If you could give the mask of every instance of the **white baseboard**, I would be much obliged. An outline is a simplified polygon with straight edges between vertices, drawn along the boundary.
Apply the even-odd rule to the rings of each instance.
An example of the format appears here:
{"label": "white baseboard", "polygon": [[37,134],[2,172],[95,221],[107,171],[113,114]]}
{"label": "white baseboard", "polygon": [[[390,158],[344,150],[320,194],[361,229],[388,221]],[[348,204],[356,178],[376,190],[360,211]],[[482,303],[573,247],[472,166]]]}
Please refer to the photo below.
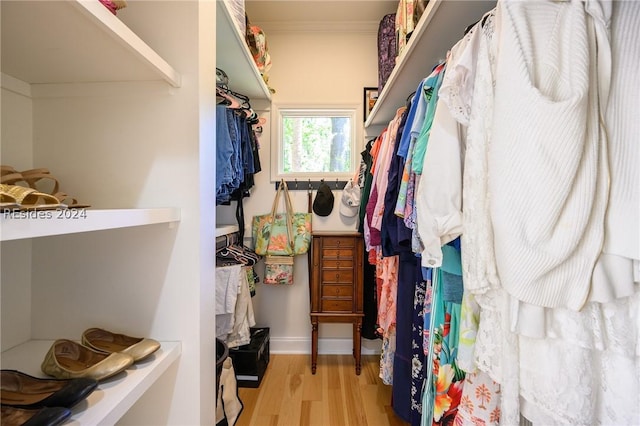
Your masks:
{"label": "white baseboard", "polygon": [[[286,338],[270,337],[270,353],[277,354],[311,354],[311,339],[307,338]],[[352,354],[353,348],[353,343],[351,338],[318,338],[318,354]],[[364,355],[379,355],[381,352],[381,340],[374,340],[362,339],[361,353]]]}

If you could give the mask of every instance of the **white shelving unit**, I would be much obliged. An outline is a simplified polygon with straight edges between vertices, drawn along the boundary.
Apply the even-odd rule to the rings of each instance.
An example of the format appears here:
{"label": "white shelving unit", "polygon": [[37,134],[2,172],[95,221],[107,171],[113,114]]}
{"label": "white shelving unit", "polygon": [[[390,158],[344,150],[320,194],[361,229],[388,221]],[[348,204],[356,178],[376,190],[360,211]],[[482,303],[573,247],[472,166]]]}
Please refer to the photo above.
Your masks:
{"label": "white shelving unit", "polygon": [[[138,197],[157,206],[171,188],[172,180],[154,181],[151,168],[120,161],[123,156],[138,156],[137,162],[144,164],[145,155],[170,156],[184,154],[169,144],[156,148],[147,141],[174,127],[193,138],[188,118],[175,112],[175,105],[199,105],[199,93],[172,92],[169,98],[167,88],[180,88],[183,76],[120,19],[103,6],[98,0],[28,1],[1,1],[1,67],[3,92],[2,141],[3,163],[18,166],[37,161],[48,161],[37,165],[69,173],[77,179],[75,186],[93,191],[90,173],[104,165],[117,173],[101,175],[104,185],[129,189],[129,197],[121,201],[119,192],[94,189],[105,205],[137,204]],[[186,249],[180,231],[132,232],[134,241],[123,232],[93,237],[90,232],[163,224],[173,227],[182,220],[182,208],[97,209],[26,212],[0,214],[0,238],[3,258],[2,289],[2,367],[16,369],[41,377],[40,365],[53,340],[33,340],[34,335],[48,339],[68,336],[70,330],[95,318],[103,324],[127,324],[133,329],[154,329],[170,336],[151,358],[104,382],[84,401],[74,408],[69,424],[112,425],[119,421],[182,355],[182,338],[174,306],[182,306],[201,292],[198,278],[185,285],[179,265],[190,268],[188,258],[199,257],[199,248]],[[181,13],[179,26],[191,26],[189,4],[130,4],[130,19],[139,24],[148,16],[159,29],[146,33],[177,58],[183,52],[162,40],[163,22],[170,22],[175,12]],[[140,273],[146,248],[161,248],[160,273]],[[196,425],[194,418],[208,418],[182,399],[172,411]],[[88,281],[101,279],[114,275],[108,291],[98,296]],[[47,257],[71,270],[70,274],[40,266]],[[145,116],[144,95],[156,100],[154,117]],[[114,141],[106,148],[91,138],[95,132]],[[204,324],[185,313],[188,328],[199,329]],[[97,107],[104,104],[129,108],[126,114]],[[169,303],[163,304],[162,290],[180,294]],[[129,272],[140,276],[137,287],[125,282]],[[152,87],[129,98],[126,88]],[[51,89],[43,100],[33,88],[45,86]],[[196,184],[182,177],[181,183],[198,193]],[[48,118],[60,110],[65,118],[59,123]],[[123,136],[140,141],[137,147],[119,139]],[[91,250],[91,245],[102,245],[102,258]],[[128,179],[150,183],[145,186],[130,185]],[[195,384],[198,392],[188,397],[199,401],[201,385]],[[68,245],[85,245],[90,248],[81,252]],[[186,393],[180,388],[167,390],[170,395]],[[56,315],[48,308],[55,305],[62,314]],[[124,262],[115,263],[112,258],[124,255]],[[184,157],[197,157],[197,152],[187,151]],[[193,339],[187,343],[193,348],[201,342]],[[71,239],[48,238],[75,234]],[[212,391],[203,398],[214,401]],[[77,113],[87,111],[84,121]],[[163,189],[154,200],[157,186]],[[189,235],[200,234],[196,226]],[[168,326],[163,317],[172,318]],[[193,64],[183,59],[180,64]]]}
{"label": "white shelving unit", "polygon": [[239,231],[239,226],[235,224],[230,224],[232,225],[217,225],[216,228],[216,237],[227,235]]}
{"label": "white shelving unit", "polygon": [[72,83],[164,80],[176,88],[182,83],[180,74],[133,32],[117,17],[96,0],[73,0],[64,2],[50,1],[2,1],[2,72],[29,84],[60,83]]}
{"label": "white shelving unit", "polygon": [[407,97],[415,91],[420,81],[429,75],[433,67],[440,61],[445,59],[447,50],[463,37],[464,29],[480,19],[484,13],[495,7],[496,1],[476,0],[471,1],[445,0],[431,0],[428,4],[409,41],[402,52],[398,60],[365,124],[365,128],[372,126],[386,125],[393,117],[398,108],[406,104]]}
{"label": "white shelving unit", "polygon": [[[228,0],[218,0],[216,4],[216,67],[224,71],[229,78],[229,88],[249,97],[254,106],[258,104],[265,109],[269,108],[272,96],[257,67],[245,41],[245,36],[238,27],[229,6]],[[239,231],[239,226],[235,224],[217,224],[216,229],[216,237],[227,235]]]}
{"label": "white shelving unit", "polygon": [[271,100],[271,94],[267,86],[264,82],[249,50],[244,38],[234,20],[227,4],[227,0],[218,0],[217,4],[216,25],[216,67],[221,69],[229,76],[229,88],[247,96],[252,100]]}
{"label": "white shelving unit", "polygon": [[[72,409],[72,419],[64,424],[107,425],[113,425],[133,404],[179,357],[181,353],[181,342],[160,342],[162,347],[148,359],[135,364],[126,370],[100,383],[97,389],[84,401]],[[36,377],[48,377],[40,371],[40,365],[45,355],[53,343],[53,340],[32,340],[5,351],[2,355],[2,368],[18,370]]]}
{"label": "white shelving unit", "polygon": [[108,209],[102,210],[80,209],[28,211],[8,213],[0,218],[0,241],[6,241],[94,231],[166,223],[172,224],[180,221],[180,210],[176,208],[166,208],[164,209]]}

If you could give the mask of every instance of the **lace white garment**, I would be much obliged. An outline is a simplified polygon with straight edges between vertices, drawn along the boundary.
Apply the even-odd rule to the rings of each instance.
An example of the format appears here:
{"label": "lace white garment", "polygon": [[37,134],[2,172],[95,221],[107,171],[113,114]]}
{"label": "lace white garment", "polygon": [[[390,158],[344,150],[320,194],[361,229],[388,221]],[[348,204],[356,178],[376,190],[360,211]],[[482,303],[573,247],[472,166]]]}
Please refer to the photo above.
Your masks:
{"label": "lace white garment", "polygon": [[471,111],[471,102],[473,95],[475,75],[475,56],[478,49],[478,43],[481,36],[482,26],[477,23],[466,33],[464,37],[453,46],[447,60],[447,69],[442,81],[438,94],[439,98],[446,104],[452,116],[461,124],[465,126],[469,126]]}
{"label": "lace white garment", "polygon": [[[567,309],[546,309],[547,337],[533,338],[512,333],[508,328],[511,321],[509,312],[510,296],[502,290],[491,290],[484,294],[475,296],[482,310],[474,350],[475,365],[502,385],[502,424],[516,424],[520,411],[527,416],[532,409],[547,416],[555,424],[590,425],[635,425],[640,423],[640,285],[633,296],[608,303],[588,303],[580,313]],[[518,394],[525,402],[521,407]]]}
{"label": "lace white garment", "polygon": [[[486,194],[486,153],[491,139],[489,121],[485,122],[483,134],[481,123],[491,117],[492,93],[492,44],[484,42],[495,39],[490,26],[485,23],[485,36],[480,41],[476,64],[474,94],[468,131],[463,194],[464,199],[463,266],[465,285],[465,303],[469,313],[467,334],[461,329],[461,337],[466,336],[473,343],[464,350],[462,340],[460,345],[459,360],[461,366],[479,368],[501,384],[501,424],[518,424],[521,412],[542,424],[628,425],[640,424],[640,339],[638,335],[640,328],[640,289],[636,288],[633,296],[607,303],[589,303],[579,312],[566,309],[543,309],[527,319],[540,321],[541,338],[533,338],[512,333],[512,325],[522,320],[521,315],[530,305],[518,304],[501,288],[495,269],[490,222],[482,222],[482,214],[491,194]],[[608,276],[611,281],[620,278]],[[489,16],[487,24],[495,17]]]}
{"label": "lace white garment", "polygon": [[589,303],[581,313],[557,309],[551,310],[557,338],[537,339],[519,336],[520,360],[520,394],[527,403],[522,406],[523,413],[527,416],[527,404],[531,403],[556,424],[585,425],[605,424],[610,425],[640,425],[640,355],[637,351],[639,329],[637,321],[640,304],[640,291],[633,296],[606,304]]}
{"label": "lace white garment", "polygon": [[455,63],[449,64],[439,93],[440,97],[447,105],[451,114],[461,124],[467,127],[462,195],[463,215],[463,231],[461,236],[463,273],[466,292],[481,293],[499,286],[493,244],[493,229],[489,212],[490,195],[488,191],[488,175],[487,160],[493,117],[493,89],[495,81],[495,59],[496,41],[494,37],[495,21],[495,11],[489,11],[465,36],[456,46],[460,52],[455,55]]}
{"label": "lace white garment", "polygon": [[494,31],[495,25],[495,16],[492,12],[486,18],[484,25],[480,27],[482,36],[479,40],[475,75],[476,75],[471,113],[467,134],[463,184],[463,233],[461,238],[463,273],[466,291],[474,293],[482,293],[491,288],[498,288],[500,285],[497,273],[493,236],[493,229],[489,212],[491,196],[488,187],[489,171],[487,161],[491,138],[495,78],[496,42]]}
{"label": "lace white garment", "polygon": [[[495,11],[490,11],[468,34],[467,49],[459,55],[460,60],[446,75],[440,92],[451,112],[462,124],[467,125],[462,195],[463,199],[463,232],[461,236],[464,291],[461,313],[461,325],[458,361],[467,372],[475,370],[473,357],[476,334],[495,334],[495,330],[481,328],[478,322],[480,306],[475,296],[500,287],[496,271],[491,222],[488,209],[490,196],[487,192],[487,153],[489,148],[492,113],[496,42],[495,35]],[[490,371],[492,364],[495,372],[502,371],[493,354],[501,352],[495,346],[476,353],[481,357],[478,361],[484,371]],[[481,299],[484,309],[493,312],[499,309],[490,294]],[[487,337],[481,340],[489,346],[497,345]],[[482,324],[500,323],[499,318]],[[493,380],[500,382],[500,376],[493,374]]]}

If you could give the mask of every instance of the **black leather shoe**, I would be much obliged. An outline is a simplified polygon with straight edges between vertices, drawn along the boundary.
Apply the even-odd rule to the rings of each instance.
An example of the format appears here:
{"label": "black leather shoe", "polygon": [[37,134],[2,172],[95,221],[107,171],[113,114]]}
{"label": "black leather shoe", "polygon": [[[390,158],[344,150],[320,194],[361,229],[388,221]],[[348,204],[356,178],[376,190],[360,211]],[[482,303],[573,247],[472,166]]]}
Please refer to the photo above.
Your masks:
{"label": "black leather shoe", "polygon": [[26,409],[13,407],[2,405],[1,410],[0,423],[4,426],[56,426],[65,422],[71,415],[71,410],[63,407],[46,407],[34,409]]}
{"label": "black leather shoe", "polygon": [[56,407],[70,408],[89,396],[96,388],[98,384],[96,380],[89,378],[63,379],[37,378],[16,370],[0,370],[0,404],[23,408]]}

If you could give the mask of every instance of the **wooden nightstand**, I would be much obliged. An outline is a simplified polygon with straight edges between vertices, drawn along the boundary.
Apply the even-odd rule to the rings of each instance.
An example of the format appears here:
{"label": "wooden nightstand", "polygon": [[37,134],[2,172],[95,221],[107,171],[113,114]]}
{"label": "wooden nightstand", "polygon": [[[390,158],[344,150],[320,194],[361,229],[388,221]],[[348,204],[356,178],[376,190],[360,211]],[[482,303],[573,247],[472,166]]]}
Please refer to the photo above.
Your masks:
{"label": "wooden nightstand", "polygon": [[340,323],[353,323],[353,354],[355,359],[357,376],[361,371],[361,331],[363,315],[363,255],[364,245],[362,234],[354,232],[313,232],[310,274],[310,291],[312,335],[312,374],[316,373],[318,342],[318,326],[319,322]]}

